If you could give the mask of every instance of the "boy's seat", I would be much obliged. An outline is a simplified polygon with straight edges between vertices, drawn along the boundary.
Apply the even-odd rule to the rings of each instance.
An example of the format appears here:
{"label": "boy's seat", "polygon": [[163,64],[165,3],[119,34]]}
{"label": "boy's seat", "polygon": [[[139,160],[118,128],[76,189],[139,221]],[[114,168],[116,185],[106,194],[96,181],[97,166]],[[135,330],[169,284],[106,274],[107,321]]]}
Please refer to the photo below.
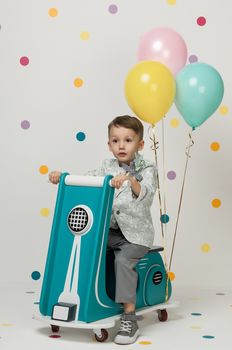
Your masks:
{"label": "boy's seat", "polygon": [[148,253],[155,252],[159,252],[164,250],[164,247],[160,246],[152,246],[148,252]]}

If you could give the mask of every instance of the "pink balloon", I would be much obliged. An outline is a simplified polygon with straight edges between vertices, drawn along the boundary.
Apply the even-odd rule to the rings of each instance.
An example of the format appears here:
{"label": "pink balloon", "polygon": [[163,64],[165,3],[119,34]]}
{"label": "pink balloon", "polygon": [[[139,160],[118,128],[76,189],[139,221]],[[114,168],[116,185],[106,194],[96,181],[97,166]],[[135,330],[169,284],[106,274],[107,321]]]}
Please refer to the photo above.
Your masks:
{"label": "pink balloon", "polygon": [[167,66],[171,70],[174,75],[186,64],[187,56],[187,47],[185,42],[181,36],[175,30],[168,28],[163,27],[159,27],[151,30],[143,35],[140,41],[138,51],[138,61],[151,60],[160,62]]}

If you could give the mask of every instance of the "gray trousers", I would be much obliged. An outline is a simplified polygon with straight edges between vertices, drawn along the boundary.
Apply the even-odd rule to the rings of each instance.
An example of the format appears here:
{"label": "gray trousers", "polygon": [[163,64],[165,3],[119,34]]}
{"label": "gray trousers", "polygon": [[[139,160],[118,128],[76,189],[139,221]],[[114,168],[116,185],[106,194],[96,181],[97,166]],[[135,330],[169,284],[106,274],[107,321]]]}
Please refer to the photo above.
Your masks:
{"label": "gray trousers", "polygon": [[126,240],[122,233],[120,229],[114,229],[110,228],[109,233],[107,250],[111,249],[114,251],[115,259],[114,267],[115,269],[115,278],[116,282],[115,297],[115,301],[118,303],[136,303],[136,292],[138,276],[135,270],[135,266],[140,259],[149,251],[148,247],[143,246],[132,243]]}

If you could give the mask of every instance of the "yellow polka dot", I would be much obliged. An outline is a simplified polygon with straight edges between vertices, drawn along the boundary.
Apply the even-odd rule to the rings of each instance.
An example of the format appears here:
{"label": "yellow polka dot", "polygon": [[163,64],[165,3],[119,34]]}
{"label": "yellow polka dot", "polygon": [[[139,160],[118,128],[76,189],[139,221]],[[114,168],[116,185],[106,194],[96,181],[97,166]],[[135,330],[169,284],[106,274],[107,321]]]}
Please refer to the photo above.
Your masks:
{"label": "yellow polka dot", "polygon": [[48,12],[51,17],[56,17],[58,14],[58,10],[55,8],[50,8]]}
{"label": "yellow polka dot", "polygon": [[42,208],[40,211],[41,216],[48,217],[50,213],[50,212],[49,208]]}
{"label": "yellow polka dot", "polygon": [[211,250],[211,248],[209,244],[208,243],[204,243],[201,247],[202,252],[207,253]]}
{"label": "yellow polka dot", "polygon": [[212,151],[218,151],[220,148],[220,144],[218,142],[215,142],[211,143],[210,147]]}
{"label": "yellow polka dot", "polygon": [[220,199],[216,198],[214,199],[213,199],[211,203],[214,208],[219,208],[221,206],[221,202]]}
{"label": "yellow polka dot", "polygon": [[83,40],[88,40],[90,36],[89,32],[83,31],[82,33],[81,31],[80,38]]}
{"label": "yellow polka dot", "polygon": [[170,280],[172,281],[175,280],[175,273],[170,271],[169,271],[168,275]]}
{"label": "yellow polka dot", "polygon": [[229,111],[228,107],[224,105],[221,105],[219,109],[219,113],[222,115],[227,115]]}
{"label": "yellow polka dot", "polygon": [[10,323],[9,323],[2,323],[1,326],[4,327],[10,327],[14,325]]}
{"label": "yellow polka dot", "polygon": [[180,122],[181,121],[177,118],[173,118],[170,122],[170,124],[173,128],[177,128],[179,126]]}
{"label": "yellow polka dot", "polygon": [[39,172],[44,175],[48,173],[48,167],[46,165],[42,165],[41,167],[40,165]]}
{"label": "yellow polka dot", "polygon": [[138,343],[142,345],[149,345],[153,343],[150,341],[139,341]]}
{"label": "yellow polka dot", "polygon": [[80,87],[83,85],[83,80],[80,78],[76,78],[74,81],[74,86],[79,88]]}
{"label": "yellow polka dot", "polygon": [[170,5],[175,5],[176,4],[176,0],[167,0],[167,3]]}

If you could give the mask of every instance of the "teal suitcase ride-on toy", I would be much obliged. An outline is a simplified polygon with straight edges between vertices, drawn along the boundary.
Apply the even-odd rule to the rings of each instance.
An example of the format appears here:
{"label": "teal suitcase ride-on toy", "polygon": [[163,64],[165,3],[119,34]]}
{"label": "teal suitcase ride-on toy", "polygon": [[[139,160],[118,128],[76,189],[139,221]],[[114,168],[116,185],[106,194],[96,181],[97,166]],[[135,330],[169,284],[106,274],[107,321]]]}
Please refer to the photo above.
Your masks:
{"label": "teal suitcase ride-on toy", "polygon": [[[115,284],[114,275],[113,255],[106,253],[108,235],[114,192],[114,188],[110,186],[111,176],[100,177],[92,176],[81,176],[62,174],[59,185],[53,222],[39,305],[40,314],[33,317],[50,324],[54,332],[59,331],[59,326],[94,329],[95,337],[98,341],[105,341],[108,336],[107,328],[113,327],[123,310],[114,300],[114,288]],[[138,278],[136,311],[137,315],[153,310],[157,310],[160,321],[167,321],[167,308],[175,305],[167,300],[171,297],[171,284],[168,278],[160,252],[163,247],[154,247],[139,261],[136,267]]]}

